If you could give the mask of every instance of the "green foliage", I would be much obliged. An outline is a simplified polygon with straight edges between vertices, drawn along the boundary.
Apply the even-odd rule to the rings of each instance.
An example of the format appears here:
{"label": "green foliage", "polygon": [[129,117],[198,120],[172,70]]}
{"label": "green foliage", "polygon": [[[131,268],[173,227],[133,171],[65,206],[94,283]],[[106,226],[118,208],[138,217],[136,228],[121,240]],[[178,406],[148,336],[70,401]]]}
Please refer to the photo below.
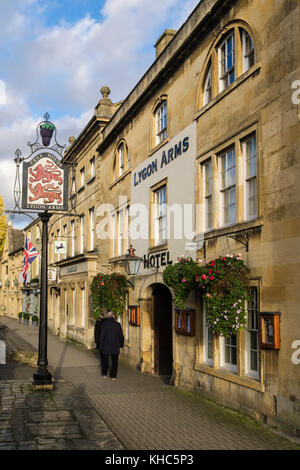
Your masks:
{"label": "green foliage", "polygon": [[23,316],[23,312],[19,312],[18,314],[18,318],[22,318]]}
{"label": "green foliage", "polygon": [[5,215],[3,215],[4,209],[4,204],[3,199],[0,194],[0,255],[2,253],[6,236],[7,230],[7,216]]}
{"label": "green foliage", "polygon": [[38,322],[38,316],[37,315],[33,315],[32,318],[32,322]]}
{"label": "green foliage", "polygon": [[245,326],[246,320],[246,302],[249,298],[249,290],[250,288],[248,276],[249,270],[244,263],[240,256],[232,256],[227,255],[226,257],[220,257],[213,260],[205,266],[201,275],[197,277],[198,285],[202,292],[206,308],[206,313],[207,323],[214,333],[218,335],[228,336],[235,334]]}
{"label": "green foliage", "polygon": [[194,261],[190,258],[184,258],[182,257],[178,259],[178,263],[173,264],[168,266],[163,272],[162,276],[165,283],[166,284],[173,289],[175,298],[175,305],[180,309],[184,309],[184,303],[189,293],[197,288],[196,276],[201,273],[201,266]]}
{"label": "green foliage", "polygon": [[26,312],[24,313],[23,314],[23,319],[25,320],[29,320],[30,316],[30,314]]}
{"label": "green foliage", "polygon": [[126,302],[127,282],[126,276],[118,273],[107,274],[99,273],[93,279],[91,284],[90,307],[90,312],[93,317],[96,318],[105,310],[111,311],[117,315],[121,315],[124,311]]}

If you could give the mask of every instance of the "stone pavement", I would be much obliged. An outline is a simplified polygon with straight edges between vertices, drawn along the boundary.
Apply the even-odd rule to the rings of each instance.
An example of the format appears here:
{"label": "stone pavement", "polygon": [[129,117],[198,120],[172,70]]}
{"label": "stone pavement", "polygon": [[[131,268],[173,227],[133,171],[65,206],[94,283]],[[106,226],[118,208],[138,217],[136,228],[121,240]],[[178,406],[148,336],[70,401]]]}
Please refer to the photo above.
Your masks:
{"label": "stone pavement", "polygon": [[[165,383],[164,378],[143,374],[135,369],[126,365],[121,360],[117,381],[100,378],[98,354],[66,342],[56,336],[48,334],[48,352],[49,368],[55,380],[54,391],[34,391],[31,386],[33,367],[28,365],[18,365],[13,361],[5,366],[0,365],[0,397],[1,401],[0,424],[0,449],[50,449],[161,450],[293,450],[300,450],[299,445],[274,432],[249,418],[211,402],[195,394],[179,390]],[[0,325],[5,325],[10,329],[6,333],[6,342],[12,337],[14,346],[24,350],[28,349],[37,350],[38,340],[38,329],[27,325],[19,324],[17,320],[2,316],[0,320]]]}

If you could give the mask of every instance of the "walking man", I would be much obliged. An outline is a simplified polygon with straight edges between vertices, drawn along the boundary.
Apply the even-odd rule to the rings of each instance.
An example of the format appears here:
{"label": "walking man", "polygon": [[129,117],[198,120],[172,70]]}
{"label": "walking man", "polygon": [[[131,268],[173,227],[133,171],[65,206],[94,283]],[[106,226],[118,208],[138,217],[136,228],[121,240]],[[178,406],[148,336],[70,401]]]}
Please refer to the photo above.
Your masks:
{"label": "walking man", "polygon": [[118,369],[118,361],[120,350],[124,345],[124,338],[122,328],[119,322],[115,318],[113,312],[109,311],[107,314],[107,320],[103,324],[101,328],[100,338],[99,343],[99,347],[103,354],[103,365],[102,372],[104,378],[107,378],[108,369],[109,355],[111,358],[111,362],[110,377],[112,380],[116,380],[117,373]]}
{"label": "walking man", "polygon": [[100,348],[99,346],[101,329],[103,325],[103,324],[106,320],[106,318],[105,316],[100,314],[95,323],[94,334],[94,338],[96,345],[96,349],[100,350],[99,351],[100,357],[101,370],[101,374],[104,375],[103,372],[103,353]]}

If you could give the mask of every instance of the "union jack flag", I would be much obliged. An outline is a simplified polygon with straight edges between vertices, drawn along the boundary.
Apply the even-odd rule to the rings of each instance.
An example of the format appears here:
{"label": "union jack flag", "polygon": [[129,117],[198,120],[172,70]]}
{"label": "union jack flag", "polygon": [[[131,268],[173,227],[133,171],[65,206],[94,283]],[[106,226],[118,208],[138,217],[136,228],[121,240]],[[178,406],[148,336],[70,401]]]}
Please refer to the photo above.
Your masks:
{"label": "union jack flag", "polygon": [[24,251],[23,275],[23,281],[25,285],[27,282],[27,273],[30,265],[38,255],[39,254],[38,252],[31,241],[27,238],[27,235],[26,235]]}

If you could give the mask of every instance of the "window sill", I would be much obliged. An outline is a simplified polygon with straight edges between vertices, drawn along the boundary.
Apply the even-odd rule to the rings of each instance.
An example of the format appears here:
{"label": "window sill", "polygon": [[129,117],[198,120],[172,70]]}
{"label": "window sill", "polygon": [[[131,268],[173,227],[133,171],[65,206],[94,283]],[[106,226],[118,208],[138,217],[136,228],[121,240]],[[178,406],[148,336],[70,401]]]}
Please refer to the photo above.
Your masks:
{"label": "window sill", "polygon": [[256,218],[242,222],[228,225],[215,229],[209,230],[211,231],[204,232],[204,241],[226,235],[251,229],[255,229],[259,230],[263,226],[262,217],[256,217]]}
{"label": "window sill", "polygon": [[153,253],[159,251],[167,250],[168,248],[168,244],[166,243],[164,244],[151,247],[148,248],[148,253]]}
{"label": "window sill", "polygon": [[247,388],[257,391],[261,392],[265,392],[265,387],[263,383],[251,378],[247,376],[243,377],[238,375],[237,374],[225,369],[214,369],[213,367],[206,364],[196,364],[194,368],[195,371],[202,372],[220,379],[228,381]]}
{"label": "window sill", "polygon": [[194,116],[194,120],[196,120],[202,116],[206,112],[210,109],[217,103],[234,90],[250,77],[255,75],[259,73],[261,68],[261,64],[262,63],[258,62],[247,71],[243,73],[229,86],[218,94],[207,104],[200,109]]}
{"label": "window sill", "polygon": [[110,190],[116,185],[120,182],[130,174],[131,174],[131,168],[127,170],[111,184],[109,188]]}
{"label": "window sill", "polygon": [[86,184],[88,185],[88,184],[92,183],[95,179],[97,177],[93,176],[89,179],[88,179]]}
{"label": "window sill", "polygon": [[151,149],[148,155],[149,158],[152,155],[162,147],[167,144],[170,140],[170,139],[168,136],[166,139],[161,142]]}

